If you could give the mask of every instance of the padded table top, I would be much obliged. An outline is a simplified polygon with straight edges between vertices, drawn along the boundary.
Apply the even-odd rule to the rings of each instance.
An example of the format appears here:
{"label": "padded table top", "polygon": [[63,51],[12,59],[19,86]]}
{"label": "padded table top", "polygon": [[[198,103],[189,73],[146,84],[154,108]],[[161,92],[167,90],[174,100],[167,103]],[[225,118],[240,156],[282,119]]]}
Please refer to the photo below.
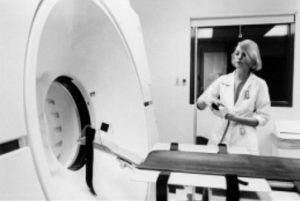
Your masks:
{"label": "padded table top", "polygon": [[141,169],[165,171],[201,174],[220,175],[233,174],[242,177],[265,178],[271,180],[294,181],[300,181],[300,159],[283,158],[275,157],[259,156],[240,154],[226,154],[204,153],[195,152],[175,151],[151,151],[148,155],[144,162],[141,163],[137,168]]}

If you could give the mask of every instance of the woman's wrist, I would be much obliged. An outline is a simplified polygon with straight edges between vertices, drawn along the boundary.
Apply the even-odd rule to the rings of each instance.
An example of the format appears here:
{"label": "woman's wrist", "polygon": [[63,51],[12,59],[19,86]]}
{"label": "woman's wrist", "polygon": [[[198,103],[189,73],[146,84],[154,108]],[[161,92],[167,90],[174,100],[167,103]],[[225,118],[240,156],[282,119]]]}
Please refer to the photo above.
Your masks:
{"label": "woman's wrist", "polygon": [[229,113],[226,113],[224,117],[224,118],[228,120]]}
{"label": "woman's wrist", "polygon": [[235,116],[233,114],[227,113],[226,113],[224,117],[225,119],[233,121]]}

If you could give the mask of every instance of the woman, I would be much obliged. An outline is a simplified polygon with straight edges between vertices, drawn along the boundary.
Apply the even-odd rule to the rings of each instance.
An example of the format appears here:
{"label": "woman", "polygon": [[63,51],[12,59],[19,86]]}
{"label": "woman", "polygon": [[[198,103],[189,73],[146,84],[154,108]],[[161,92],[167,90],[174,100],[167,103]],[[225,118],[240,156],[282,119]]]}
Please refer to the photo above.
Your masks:
{"label": "woman", "polygon": [[[234,72],[222,76],[212,83],[198,99],[197,104],[198,109],[202,110],[209,106],[213,113],[219,117],[220,117],[220,121],[213,132],[210,139],[210,143],[216,144],[220,143],[224,143],[230,146],[242,146],[246,148],[250,154],[259,154],[258,148],[258,144],[256,127],[260,125],[265,125],[269,119],[270,97],[269,98],[268,86],[264,80],[256,76],[253,72],[258,71],[262,68],[262,64],[258,45],[252,40],[247,39],[238,43],[236,48],[231,57],[232,64],[236,68]],[[219,105],[219,110],[214,109],[213,104]]]}

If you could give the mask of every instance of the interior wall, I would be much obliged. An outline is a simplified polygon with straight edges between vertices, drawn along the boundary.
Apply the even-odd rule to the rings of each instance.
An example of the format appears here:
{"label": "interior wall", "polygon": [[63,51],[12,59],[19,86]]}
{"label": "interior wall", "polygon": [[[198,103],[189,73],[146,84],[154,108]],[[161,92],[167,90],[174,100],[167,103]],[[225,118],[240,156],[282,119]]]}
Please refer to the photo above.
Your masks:
{"label": "interior wall", "polygon": [[[152,94],[155,108],[155,112],[161,141],[168,142],[172,141],[189,142],[193,142],[194,107],[188,103],[189,94],[190,48],[190,18],[201,18],[221,16],[237,16],[269,14],[278,14],[295,13],[300,9],[297,0],[254,0],[250,1],[242,0],[191,0],[187,1],[175,0],[155,0],[151,1],[131,0],[132,7],[136,11],[140,18],[143,30],[150,70],[152,77]],[[294,67],[293,107],[289,108],[285,107],[271,107],[271,113],[273,120],[286,119],[300,119],[300,90],[296,89],[300,87],[300,71],[297,67],[300,63],[300,59],[295,56]],[[264,129],[268,134],[260,136],[261,144],[265,144],[262,148],[262,153],[269,154],[271,145],[269,132],[274,129],[272,121]],[[300,40],[295,35],[295,55],[299,55]],[[211,123],[205,119],[206,112],[202,115],[202,124],[207,125]],[[300,28],[299,23],[296,23],[296,33],[300,33]],[[296,22],[300,20],[299,15],[296,15]],[[181,80],[186,79],[185,85]]]}
{"label": "interior wall", "polygon": [[143,33],[152,81],[151,89],[153,100],[156,119],[160,137],[160,141],[166,142],[175,141],[192,143],[193,124],[192,107],[189,103],[189,42],[190,42],[188,5],[186,1],[178,0],[155,0],[151,1],[143,0],[131,0],[132,7],[136,11],[140,18]]}

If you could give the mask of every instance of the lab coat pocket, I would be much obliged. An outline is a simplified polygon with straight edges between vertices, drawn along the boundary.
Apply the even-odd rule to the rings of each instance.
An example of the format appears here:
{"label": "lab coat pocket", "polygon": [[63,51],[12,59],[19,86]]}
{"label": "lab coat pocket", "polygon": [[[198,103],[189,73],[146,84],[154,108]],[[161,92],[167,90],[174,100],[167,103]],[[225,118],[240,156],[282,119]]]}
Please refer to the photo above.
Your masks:
{"label": "lab coat pocket", "polygon": [[250,155],[251,154],[258,155],[259,151],[258,150],[258,140],[256,134],[257,136],[256,128],[248,126],[246,128],[246,132],[247,132],[245,136],[246,143],[245,146],[247,149]]}
{"label": "lab coat pocket", "polygon": [[248,126],[241,125],[234,126],[236,127],[232,129],[232,136],[231,143],[232,145],[245,147],[252,146],[252,144],[255,144],[255,128]]}

